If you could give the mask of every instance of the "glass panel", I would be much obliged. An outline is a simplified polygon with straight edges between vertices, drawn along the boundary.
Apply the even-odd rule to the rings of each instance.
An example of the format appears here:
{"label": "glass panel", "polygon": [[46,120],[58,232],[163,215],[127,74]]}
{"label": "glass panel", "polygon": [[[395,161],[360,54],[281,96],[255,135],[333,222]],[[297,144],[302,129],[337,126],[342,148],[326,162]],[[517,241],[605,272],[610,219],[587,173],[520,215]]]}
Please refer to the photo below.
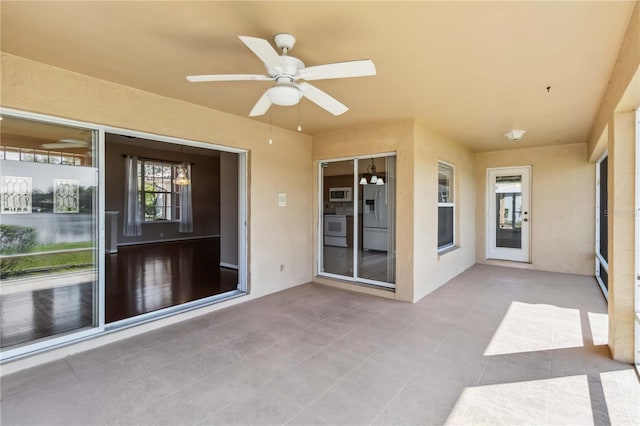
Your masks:
{"label": "glass panel", "polygon": [[495,181],[496,223],[496,247],[513,248],[522,248],[522,175],[513,175],[511,176],[497,176]]}
{"label": "glass panel", "polygon": [[323,202],[321,211],[323,220],[323,231],[322,240],[323,254],[321,271],[328,273],[350,277],[353,277],[353,247],[354,205],[353,198],[354,160],[328,162],[322,164],[322,184]]}
{"label": "glass panel", "polygon": [[453,245],[453,232],[454,212],[454,208],[446,206],[447,207],[438,207],[438,247],[444,247],[448,246]]}
{"label": "glass panel", "polygon": [[452,188],[453,176],[453,167],[439,162],[438,185],[438,203],[454,203],[453,196]]}
{"label": "glass panel", "polygon": [[[359,175],[357,179],[361,182],[359,196],[359,233],[360,237],[358,247],[358,277],[381,282],[395,283],[395,197],[396,182],[395,165],[395,157],[378,157],[359,161]],[[371,183],[372,179],[376,183]]]}
{"label": "glass panel", "polygon": [[[1,346],[3,350],[97,326],[97,215],[97,167],[93,164],[95,144],[93,131],[4,116],[0,124],[2,149],[8,154],[0,163],[0,262]],[[89,159],[81,166],[67,159],[76,157]]]}

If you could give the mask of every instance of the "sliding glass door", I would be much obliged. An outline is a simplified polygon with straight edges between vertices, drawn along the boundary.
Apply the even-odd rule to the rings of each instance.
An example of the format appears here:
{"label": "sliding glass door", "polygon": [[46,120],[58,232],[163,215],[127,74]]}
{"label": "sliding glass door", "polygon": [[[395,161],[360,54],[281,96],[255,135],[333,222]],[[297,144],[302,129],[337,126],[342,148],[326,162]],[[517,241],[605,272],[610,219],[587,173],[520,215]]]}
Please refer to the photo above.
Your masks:
{"label": "sliding glass door", "polygon": [[98,255],[98,197],[97,131],[88,129],[3,115],[0,142],[0,294],[1,316],[0,337],[3,354],[19,351],[22,346],[42,343],[50,345],[53,339],[64,340],[79,333],[87,333],[99,326]]}
{"label": "sliding glass door", "polygon": [[319,274],[331,277],[391,288],[395,288],[395,190],[396,186],[395,155],[355,158],[320,162],[320,242]]}

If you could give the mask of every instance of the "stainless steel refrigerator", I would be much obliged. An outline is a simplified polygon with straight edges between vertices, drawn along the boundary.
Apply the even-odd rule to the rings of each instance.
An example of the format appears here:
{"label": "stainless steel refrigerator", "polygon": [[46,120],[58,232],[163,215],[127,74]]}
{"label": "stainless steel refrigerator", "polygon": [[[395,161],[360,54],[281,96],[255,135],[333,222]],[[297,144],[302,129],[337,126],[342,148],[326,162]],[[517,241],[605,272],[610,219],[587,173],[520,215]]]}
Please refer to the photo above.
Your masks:
{"label": "stainless steel refrigerator", "polygon": [[363,229],[362,234],[362,248],[366,250],[388,251],[388,203],[386,185],[363,185],[362,220]]}

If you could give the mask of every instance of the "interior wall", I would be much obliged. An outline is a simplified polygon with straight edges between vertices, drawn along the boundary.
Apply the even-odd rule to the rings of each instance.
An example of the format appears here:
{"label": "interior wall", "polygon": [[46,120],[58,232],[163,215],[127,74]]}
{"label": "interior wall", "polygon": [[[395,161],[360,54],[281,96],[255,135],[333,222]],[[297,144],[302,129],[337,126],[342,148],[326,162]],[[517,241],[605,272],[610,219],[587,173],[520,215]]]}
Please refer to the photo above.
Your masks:
{"label": "interior wall", "polygon": [[[345,130],[328,133],[314,137],[312,157],[313,161],[313,259],[317,259],[318,234],[317,232],[320,218],[317,194],[319,186],[318,177],[318,161],[323,160],[396,152],[397,183],[396,192],[397,201],[396,212],[396,286],[395,292],[323,278],[316,276],[314,281],[352,290],[405,301],[413,301],[413,241],[414,237],[413,220],[414,127],[414,121],[412,119],[386,122]],[[317,274],[317,261],[313,261],[313,275]]]}
{"label": "interior wall", "polygon": [[[2,106],[99,124],[248,150],[248,207],[249,263],[248,280],[252,298],[311,281],[312,236],[309,224],[312,213],[311,137],[298,132],[275,127],[272,131],[273,144],[269,144],[269,125],[255,120],[240,117],[72,72],[2,52],[0,63],[1,67]],[[287,193],[287,207],[278,207],[278,192]],[[285,265],[284,271],[280,271],[280,264]]]}
{"label": "interior wall", "polygon": [[[109,135],[105,147],[105,181],[108,183],[105,188],[105,211],[118,211],[118,244],[140,244],[188,238],[210,237],[219,236],[220,232],[220,161],[218,157],[206,156],[183,152],[184,153],[135,146],[135,139],[132,139],[132,145],[127,145],[116,143],[109,143]],[[174,162],[192,162],[192,182],[193,233],[180,233],[178,229],[178,222],[142,222],[142,235],[135,237],[127,237],[123,235],[125,187],[125,159],[122,155],[130,155]]]}
{"label": "interior wall", "polygon": [[[586,144],[569,144],[556,146],[488,152],[475,154],[476,205],[477,263],[490,264],[583,275],[594,276],[595,218],[595,166],[587,161]],[[486,205],[487,193],[486,172],[487,168],[532,165],[530,218],[531,224],[531,263],[512,262],[491,260],[486,259]]]}
{"label": "interior wall", "polygon": [[220,214],[220,262],[221,266],[238,268],[238,177],[238,155],[233,153],[220,152],[220,200],[222,208]]}
{"label": "interior wall", "polygon": [[[432,133],[423,124],[415,123],[415,175],[413,195],[414,199],[414,226],[416,237],[414,241],[414,259],[415,264],[414,277],[414,301],[418,300],[442,285],[474,264],[476,257],[476,240],[475,223],[476,206],[475,202],[476,192],[476,185],[474,173],[474,156],[471,150],[453,141]],[[454,248],[439,255],[437,250],[438,220],[437,196],[438,192],[438,161],[444,161],[455,166],[454,185],[455,189]]]}

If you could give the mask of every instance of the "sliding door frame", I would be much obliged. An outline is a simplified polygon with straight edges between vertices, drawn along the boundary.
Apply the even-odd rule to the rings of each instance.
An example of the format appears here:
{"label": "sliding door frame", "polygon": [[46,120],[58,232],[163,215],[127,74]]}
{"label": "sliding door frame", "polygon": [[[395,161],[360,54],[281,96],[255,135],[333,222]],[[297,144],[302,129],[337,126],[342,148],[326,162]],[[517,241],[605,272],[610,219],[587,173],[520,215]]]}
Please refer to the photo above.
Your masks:
{"label": "sliding door frame", "polygon": [[606,300],[608,300],[608,289],[601,277],[601,271],[604,271],[608,275],[608,261],[604,259],[600,252],[601,250],[601,227],[608,227],[608,219],[605,215],[604,219],[600,214],[601,206],[601,201],[600,197],[601,189],[601,163],[608,158],[608,151],[605,151],[601,156],[596,163],[596,187],[595,191],[596,195],[595,219],[596,217],[595,236],[595,276],[597,281]]}
{"label": "sliding door frame", "polygon": [[[87,122],[67,119],[45,114],[35,113],[9,108],[1,107],[0,115],[84,129],[94,132],[95,150],[98,158],[97,165],[98,182],[97,213],[97,258],[98,276],[97,296],[94,300],[94,310],[93,314],[97,324],[88,330],[68,333],[58,337],[48,338],[7,350],[0,351],[0,362],[16,359],[87,339],[112,331],[122,329],[213,304],[217,302],[248,294],[248,150],[174,137],[164,136],[146,132],[130,130]],[[228,152],[238,154],[238,225],[238,247],[239,253],[238,290],[163,309],[106,325],[105,322],[105,166],[105,133],[149,139],[175,144]]]}
{"label": "sliding door frame", "polygon": [[[391,289],[396,289],[396,284],[358,277],[358,254],[360,249],[359,244],[359,223],[358,216],[360,208],[358,204],[360,189],[359,181],[358,177],[359,173],[358,167],[359,161],[373,159],[371,158],[392,157],[397,158],[397,152],[388,152],[358,156],[346,157],[327,159],[317,161],[318,179],[317,193],[318,199],[317,241],[316,272],[318,276],[356,283]],[[353,189],[354,218],[353,227],[353,272],[352,276],[341,275],[322,271],[324,262],[323,249],[324,229],[324,222],[323,218],[324,202],[323,196],[324,192],[323,167],[323,163],[341,162],[340,161],[354,161],[353,174]],[[396,224],[394,221],[393,225],[395,229]],[[395,236],[395,230],[392,234]]]}

